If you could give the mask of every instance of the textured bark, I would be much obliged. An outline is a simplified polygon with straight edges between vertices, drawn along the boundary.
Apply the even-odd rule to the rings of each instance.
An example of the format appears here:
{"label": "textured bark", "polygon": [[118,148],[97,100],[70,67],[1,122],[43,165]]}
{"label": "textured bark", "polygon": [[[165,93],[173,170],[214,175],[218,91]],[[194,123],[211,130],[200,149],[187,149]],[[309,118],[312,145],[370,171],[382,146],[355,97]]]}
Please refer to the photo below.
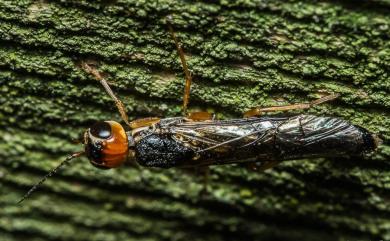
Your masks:
{"label": "textured bark", "polygon": [[[390,69],[390,4],[389,0],[361,1],[357,5],[352,1],[262,1],[258,0],[224,1],[102,1],[60,1],[0,0],[0,240],[19,240],[240,240],[390,240],[390,145],[390,82],[388,74]],[[192,110],[207,110],[215,112],[219,118],[239,117],[242,112],[253,106],[269,106],[313,100],[328,92],[340,93],[342,98],[307,111],[320,115],[339,116],[381,135],[384,143],[375,155],[360,159],[323,159],[290,161],[263,173],[255,173],[234,165],[212,167],[208,195],[199,196],[202,186],[201,177],[179,170],[140,169],[126,166],[115,170],[101,171],[91,166],[85,158],[80,159],[46,182],[42,188],[19,207],[14,204],[31,185],[61,161],[67,153],[79,150],[80,146],[72,143],[72,138],[78,138],[91,123],[98,120],[120,120],[114,105],[98,83],[80,69],[80,61],[95,61],[110,80],[114,89],[123,100],[132,119],[148,116],[179,116],[184,81],[179,61],[163,18],[169,13],[173,15],[177,33],[184,47],[194,79],[190,104]]]}

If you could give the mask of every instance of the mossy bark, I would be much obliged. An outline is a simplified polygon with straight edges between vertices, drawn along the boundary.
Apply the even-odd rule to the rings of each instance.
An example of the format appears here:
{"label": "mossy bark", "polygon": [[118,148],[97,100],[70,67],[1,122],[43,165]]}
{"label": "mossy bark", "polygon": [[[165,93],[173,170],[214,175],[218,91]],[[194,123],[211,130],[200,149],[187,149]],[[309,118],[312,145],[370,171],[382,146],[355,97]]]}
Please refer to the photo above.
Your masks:
{"label": "mossy bark", "polygon": [[[10,240],[226,240],[390,240],[390,94],[390,4],[388,0],[366,1],[261,1],[257,0],[227,1],[139,1],[135,0],[99,1],[78,1],[1,0],[0,8],[0,240]],[[342,94],[338,100],[312,109],[306,112],[322,115],[339,116],[379,134],[384,142],[376,154],[363,158],[300,160],[287,162],[263,173],[255,173],[234,165],[212,167],[208,194],[201,197],[202,178],[182,170],[160,170],[129,167],[106,171],[97,170],[83,157],[46,182],[42,188],[21,205],[14,204],[31,185],[61,161],[67,153],[79,150],[80,146],[72,143],[72,138],[78,138],[91,123],[98,120],[120,119],[111,100],[96,81],[80,69],[80,61],[92,61],[97,63],[125,104],[131,118],[150,116],[179,116],[184,82],[180,63],[165,24],[166,14],[172,14],[177,33],[184,47],[194,79],[190,104],[192,110],[207,110],[217,113],[218,118],[240,117],[242,112],[253,106],[267,106],[309,101],[330,92]]]}

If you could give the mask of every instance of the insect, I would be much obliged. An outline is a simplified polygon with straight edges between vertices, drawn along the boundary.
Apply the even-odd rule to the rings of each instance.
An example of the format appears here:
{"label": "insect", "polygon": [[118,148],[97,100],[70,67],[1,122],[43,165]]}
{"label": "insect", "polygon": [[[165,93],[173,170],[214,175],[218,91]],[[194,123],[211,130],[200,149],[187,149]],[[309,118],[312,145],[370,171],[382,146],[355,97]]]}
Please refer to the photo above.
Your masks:
{"label": "insect", "polygon": [[[199,112],[187,113],[192,78],[186,62],[184,52],[176,36],[172,26],[172,19],[168,16],[167,21],[170,34],[174,42],[186,77],[183,101],[183,117],[161,118],[146,118],[129,121],[123,104],[116,96],[105,79],[97,69],[86,63],[82,64],[83,69],[97,79],[114,101],[124,123],[126,127],[115,121],[104,121],[98,122],[84,132],[84,150],[70,155],[58,166],[46,175],[23,196],[19,203],[23,201],[47,179],[72,160],[82,155],[86,155],[92,165],[98,168],[106,169],[119,167],[125,162],[136,162],[142,166],[163,168],[180,167],[207,167],[211,165],[238,163],[245,164],[259,170],[264,170],[272,167],[285,160],[312,157],[329,157],[354,156],[375,150],[378,146],[379,140],[376,136],[365,129],[338,118],[302,114],[293,116],[284,115],[280,116],[261,116],[262,113],[280,111],[307,109],[320,104],[337,98],[338,94],[332,94],[308,103],[264,108],[257,107],[247,111],[242,119],[220,120],[215,120],[212,114],[205,112]],[[126,131],[124,127],[131,129]]]}

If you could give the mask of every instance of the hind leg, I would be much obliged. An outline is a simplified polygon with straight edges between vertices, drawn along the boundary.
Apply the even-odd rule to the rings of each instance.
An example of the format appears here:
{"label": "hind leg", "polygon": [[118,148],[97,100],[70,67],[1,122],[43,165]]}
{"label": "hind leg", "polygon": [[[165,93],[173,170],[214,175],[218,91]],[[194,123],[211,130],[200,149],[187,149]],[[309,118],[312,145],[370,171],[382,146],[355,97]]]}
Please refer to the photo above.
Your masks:
{"label": "hind leg", "polygon": [[263,108],[257,107],[250,110],[244,113],[244,117],[248,117],[259,116],[263,113],[270,112],[282,111],[295,110],[299,110],[308,109],[316,105],[318,105],[335,99],[339,97],[339,94],[332,94],[323,97],[319,99],[312,101],[308,103],[295,104],[283,106],[276,106]]}

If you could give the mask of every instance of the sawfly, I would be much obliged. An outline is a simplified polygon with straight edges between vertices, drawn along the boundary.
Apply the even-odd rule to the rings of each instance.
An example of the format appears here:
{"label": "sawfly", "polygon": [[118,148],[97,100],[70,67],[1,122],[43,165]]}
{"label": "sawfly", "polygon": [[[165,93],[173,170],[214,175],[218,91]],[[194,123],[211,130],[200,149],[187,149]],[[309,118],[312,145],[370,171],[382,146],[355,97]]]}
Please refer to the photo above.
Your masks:
{"label": "sawfly", "polygon": [[190,89],[192,78],[186,62],[184,52],[176,36],[172,26],[172,20],[168,16],[167,21],[170,34],[174,42],[186,77],[183,101],[183,117],[161,118],[146,118],[129,121],[123,104],[116,96],[108,84],[106,80],[96,68],[87,63],[82,62],[82,68],[100,82],[114,101],[126,127],[115,121],[104,121],[98,122],[85,131],[83,143],[84,150],[70,155],[58,166],[46,175],[23,196],[19,203],[23,201],[47,179],[72,160],[82,155],[86,155],[93,166],[103,169],[117,168],[126,162],[135,162],[142,166],[160,168],[187,167],[207,167],[211,165],[217,165],[238,163],[250,166],[261,171],[272,167],[283,161],[302,158],[358,156],[376,149],[380,139],[364,128],[335,117],[328,117],[303,114],[293,116],[289,115],[275,116],[262,116],[262,113],[270,112],[307,109],[311,107],[337,98],[338,94],[331,94],[308,103],[262,108],[258,107],[247,111],[242,119],[216,120],[213,115],[207,112],[187,112],[187,106],[189,101]]}

